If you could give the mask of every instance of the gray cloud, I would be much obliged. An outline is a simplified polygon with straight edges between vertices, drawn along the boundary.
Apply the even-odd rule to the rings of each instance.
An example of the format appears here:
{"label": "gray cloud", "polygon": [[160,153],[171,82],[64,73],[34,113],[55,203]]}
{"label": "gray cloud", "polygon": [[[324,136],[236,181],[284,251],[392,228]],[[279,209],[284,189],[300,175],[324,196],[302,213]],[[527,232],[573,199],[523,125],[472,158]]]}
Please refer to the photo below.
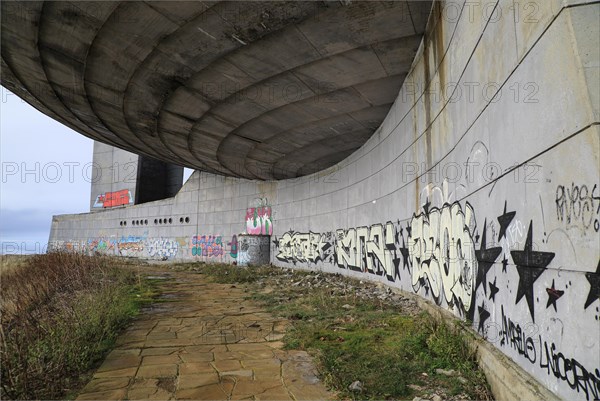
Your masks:
{"label": "gray cloud", "polygon": [[52,210],[36,209],[6,209],[2,208],[0,211],[0,237],[6,238],[38,236],[43,233],[49,234],[51,223]]}

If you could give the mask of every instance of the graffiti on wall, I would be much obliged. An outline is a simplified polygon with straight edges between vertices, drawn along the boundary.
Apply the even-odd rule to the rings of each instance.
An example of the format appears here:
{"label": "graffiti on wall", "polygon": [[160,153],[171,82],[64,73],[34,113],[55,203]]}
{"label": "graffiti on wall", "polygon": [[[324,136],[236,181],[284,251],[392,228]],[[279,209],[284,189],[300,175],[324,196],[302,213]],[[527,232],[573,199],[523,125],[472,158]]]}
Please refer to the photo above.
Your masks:
{"label": "graffiti on wall", "polygon": [[[502,247],[503,257],[505,260],[511,249],[515,247],[523,240],[525,233],[525,228],[521,220],[515,218],[516,211],[511,210],[507,210],[507,203],[505,200],[503,213],[496,217],[497,224],[492,218],[488,223],[490,234],[490,244],[494,245],[497,244]],[[485,235],[488,232],[484,232]]]}
{"label": "graffiti on wall", "polygon": [[272,211],[270,206],[264,206],[258,207],[248,208],[246,212],[246,233],[256,235],[272,235],[273,229],[272,221],[271,216]]}
{"label": "graffiti on wall", "polygon": [[205,235],[200,236],[193,236],[190,242],[191,252],[193,256],[214,257],[221,257],[224,253],[224,249],[222,240],[222,236]]}
{"label": "graffiti on wall", "polygon": [[108,192],[101,194],[97,196],[95,201],[93,207],[98,208],[109,208],[117,206],[128,205],[133,205],[134,201],[129,190],[125,189],[120,191]]}
{"label": "graffiti on wall", "polygon": [[379,275],[386,275],[388,279],[393,281],[398,275],[399,257],[396,244],[396,228],[392,222],[388,222],[384,225],[380,224],[375,224],[369,227],[364,226],[345,230],[340,228],[336,232],[336,259],[338,267]]}
{"label": "graffiti on wall", "polygon": [[571,185],[557,185],[555,201],[556,205],[557,220],[561,222],[568,228],[576,227],[581,229],[585,235],[589,231],[600,232],[600,194],[597,183],[589,186],[584,184],[578,185],[571,183]]}
{"label": "graffiti on wall", "polygon": [[122,236],[119,240],[117,246],[119,255],[129,257],[143,257],[144,255],[145,244],[146,236]]}
{"label": "graffiti on wall", "polygon": [[[595,272],[589,272],[585,273],[585,277],[589,284],[589,291],[584,305],[584,309],[587,309],[590,305],[596,301],[600,300],[600,259],[596,268]],[[600,317],[597,316],[596,319],[600,321]],[[595,309],[598,311],[598,308]]]}
{"label": "graffiti on wall", "polygon": [[[456,202],[452,204],[446,204],[439,208],[426,209],[418,215],[414,215],[410,224],[411,236],[410,240],[409,253],[412,269],[412,284],[416,291],[425,284],[429,289],[436,303],[440,304],[442,294],[448,303],[458,302],[464,311],[470,309],[474,291],[477,287],[478,266],[474,240],[474,232],[476,225],[473,207],[467,202],[464,209]],[[493,263],[493,256],[485,253],[487,268]],[[480,251],[482,256],[485,251]]]}
{"label": "graffiti on wall", "polygon": [[176,239],[162,238],[152,238],[147,241],[146,247],[149,257],[154,258],[165,260],[173,258],[177,255],[179,248],[179,244]]}
{"label": "graffiti on wall", "polygon": [[510,252],[517,269],[519,280],[515,304],[517,304],[524,296],[527,304],[533,321],[535,321],[533,286],[535,281],[542,275],[554,257],[555,253],[536,251],[533,247],[533,222],[530,222],[526,242],[523,250],[514,250]]}
{"label": "graffiti on wall", "polygon": [[87,252],[92,254],[99,253],[113,253],[116,246],[117,246],[117,242],[116,238],[110,238],[102,236],[103,237],[91,238],[87,240],[86,249]]}
{"label": "graffiti on wall", "polygon": [[308,233],[301,233],[292,231],[288,231],[279,239],[275,239],[274,243],[278,249],[276,257],[278,260],[294,264],[299,263],[316,263],[320,261],[327,262],[332,260],[333,244],[333,237],[332,233],[325,233],[323,234],[310,232]]}
{"label": "graffiti on wall", "polygon": [[269,263],[270,259],[270,250],[269,237],[265,236],[241,235],[239,241],[238,259],[237,260],[239,265],[260,265]]}
{"label": "graffiti on wall", "polygon": [[234,260],[237,259],[238,251],[238,244],[237,235],[234,234],[232,237],[231,242],[227,242],[229,243],[227,244],[230,248],[230,255]]}
{"label": "graffiti on wall", "polygon": [[59,241],[54,241],[49,244],[48,249],[51,251],[77,252],[84,252],[86,248],[86,241],[70,240],[61,240]]}
{"label": "graffiti on wall", "polygon": [[[89,255],[104,254],[128,257],[145,258],[163,260],[192,257],[222,257],[226,251],[221,236],[198,236],[169,238],[165,237],[148,237],[145,232],[142,236],[128,235],[130,236],[112,237],[102,236],[80,241],[74,240],[53,242],[50,249],[84,253]],[[233,236],[229,255],[237,254],[237,237]]]}
{"label": "graffiti on wall", "polygon": [[[536,250],[533,240],[534,226],[531,220],[527,229],[516,217],[516,212],[508,210],[505,202],[504,209],[495,219],[498,223],[493,225],[485,219],[482,226],[478,228],[473,207],[467,202],[462,206],[457,202],[436,207],[424,207],[421,213],[413,216],[408,225],[403,228],[399,221],[347,229],[338,229],[333,236],[331,232],[322,233],[289,231],[274,240],[277,260],[288,263],[330,263],[342,268],[375,275],[386,275],[390,281],[399,281],[401,271],[406,270],[410,273],[412,287],[415,292],[425,289],[425,296],[430,296],[438,305],[459,306],[458,310],[463,314],[470,311],[469,318],[480,318],[489,314],[484,304],[478,305],[473,304],[476,291],[480,288],[484,297],[493,303],[500,289],[498,282],[498,273],[508,274],[509,270],[515,274],[515,294],[513,300],[515,304],[523,304],[535,322],[534,285],[554,259],[555,253]],[[591,288],[584,306],[585,310],[600,297],[600,271],[585,273]],[[556,307],[556,302],[565,292],[553,284],[545,289],[548,296],[546,307]],[[490,272],[496,264],[495,277],[489,278]]]}
{"label": "graffiti on wall", "polygon": [[564,382],[572,389],[585,395],[586,400],[598,400],[600,395],[600,370],[595,366],[593,370],[585,367],[577,359],[565,355],[558,350],[555,343],[544,340],[537,325],[531,324],[522,325],[512,320],[505,314],[504,307],[501,305],[501,325],[497,328],[495,324],[487,325],[486,332],[496,331],[488,338],[493,341],[498,339],[500,346],[510,348],[533,365],[538,365],[540,369],[550,376]]}
{"label": "graffiti on wall", "polygon": [[405,231],[399,222],[388,222],[384,225],[376,224],[369,227],[362,227],[346,229],[339,229],[334,232],[317,233],[313,232],[302,233],[302,232],[289,231],[273,241],[277,252],[274,256],[280,261],[294,264],[301,263],[315,264],[320,263],[326,263],[333,264],[343,269],[348,269],[387,277],[391,281],[399,280],[399,271],[401,263],[403,268],[408,269],[408,252],[407,241],[408,227]]}

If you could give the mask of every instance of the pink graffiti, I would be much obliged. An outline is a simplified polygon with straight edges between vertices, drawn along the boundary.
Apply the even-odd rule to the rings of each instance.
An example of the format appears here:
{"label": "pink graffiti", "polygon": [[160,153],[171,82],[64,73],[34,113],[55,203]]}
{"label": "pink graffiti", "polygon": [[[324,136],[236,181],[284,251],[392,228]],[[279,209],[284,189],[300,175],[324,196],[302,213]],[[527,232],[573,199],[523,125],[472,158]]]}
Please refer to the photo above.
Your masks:
{"label": "pink graffiti", "polygon": [[248,234],[261,235],[272,235],[273,230],[271,216],[271,207],[268,206],[266,207],[248,208],[246,214],[246,231]]}
{"label": "pink graffiti", "polygon": [[220,236],[209,236],[204,235],[200,236],[193,236],[191,239],[191,252],[193,256],[217,257],[222,256],[224,252],[223,248],[222,237]]}
{"label": "pink graffiti", "polygon": [[234,234],[232,237],[232,238],[231,242],[227,242],[230,247],[230,256],[235,259],[237,258],[238,252],[238,243],[237,236]]}

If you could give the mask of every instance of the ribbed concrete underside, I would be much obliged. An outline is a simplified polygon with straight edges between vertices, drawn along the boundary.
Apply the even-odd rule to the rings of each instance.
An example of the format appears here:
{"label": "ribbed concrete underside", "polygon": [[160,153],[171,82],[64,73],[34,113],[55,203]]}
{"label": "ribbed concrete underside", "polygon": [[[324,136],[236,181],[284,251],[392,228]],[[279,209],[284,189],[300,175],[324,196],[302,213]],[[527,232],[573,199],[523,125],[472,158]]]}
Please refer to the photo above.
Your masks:
{"label": "ribbed concrete underside", "polygon": [[283,179],[308,174],[334,165],[361,146],[381,123],[398,93],[420,43],[431,5],[429,1],[403,2],[220,2],[2,2],[2,84],[44,113],[88,137],[141,154],[189,167],[230,176],[263,179]]}

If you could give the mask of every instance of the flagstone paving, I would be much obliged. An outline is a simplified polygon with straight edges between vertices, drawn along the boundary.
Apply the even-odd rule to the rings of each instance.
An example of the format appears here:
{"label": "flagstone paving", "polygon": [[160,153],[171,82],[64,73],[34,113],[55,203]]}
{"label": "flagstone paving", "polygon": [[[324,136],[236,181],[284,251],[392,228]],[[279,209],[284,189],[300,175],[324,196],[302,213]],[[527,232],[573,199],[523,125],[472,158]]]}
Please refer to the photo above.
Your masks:
{"label": "flagstone paving", "polygon": [[281,339],[290,323],[284,319],[274,317],[246,298],[248,294],[243,288],[234,285],[210,283],[203,275],[184,272],[172,272],[164,268],[152,267],[153,279],[161,279],[162,298],[169,301],[152,304],[118,339],[116,347],[106,358],[77,399],[82,400],[319,400],[335,398],[325,388],[318,378],[311,357],[304,351],[283,350]]}

